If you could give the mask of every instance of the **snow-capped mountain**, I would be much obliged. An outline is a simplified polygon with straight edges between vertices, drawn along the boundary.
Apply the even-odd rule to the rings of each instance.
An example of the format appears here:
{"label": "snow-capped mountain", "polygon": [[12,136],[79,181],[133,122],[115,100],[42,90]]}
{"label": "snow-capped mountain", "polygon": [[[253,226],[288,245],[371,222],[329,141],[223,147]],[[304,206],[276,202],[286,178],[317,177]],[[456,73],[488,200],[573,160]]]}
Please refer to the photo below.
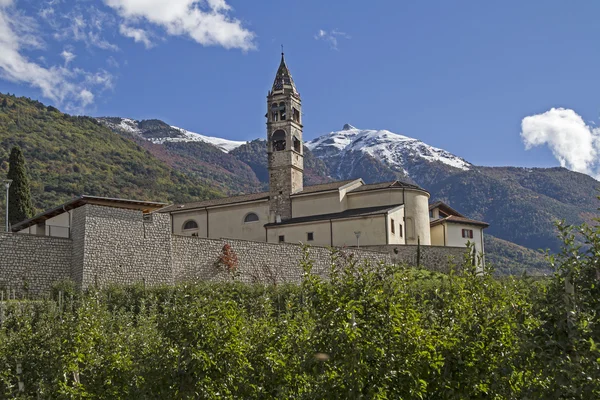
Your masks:
{"label": "snow-capped mountain", "polygon": [[353,161],[365,155],[369,156],[381,162],[392,170],[410,178],[415,178],[415,167],[424,163],[433,164],[441,164],[459,170],[468,170],[473,166],[463,159],[444,150],[429,145],[419,140],[385,130],[378,130],[358,129],[346,123],[341,131],[337,131],[326,134],[306,143],[307,147],[318,157],[325,161],[336,178],[352,178],[346,173],[353,169]]}
{"label": "snow-capped mountain", "polygon": [[204,142],[212,145],[227,153],[240,146],[246,143],[245,141],[234,141],[215,137],[207,136],[186,130],[175,126],[171,126],[159,120],[151,120],[139,121],[127,118],[109,117],[102,117],[97,120],[113,130],[117,130],[141,137],[155,144],[163,144],[166,142]]}

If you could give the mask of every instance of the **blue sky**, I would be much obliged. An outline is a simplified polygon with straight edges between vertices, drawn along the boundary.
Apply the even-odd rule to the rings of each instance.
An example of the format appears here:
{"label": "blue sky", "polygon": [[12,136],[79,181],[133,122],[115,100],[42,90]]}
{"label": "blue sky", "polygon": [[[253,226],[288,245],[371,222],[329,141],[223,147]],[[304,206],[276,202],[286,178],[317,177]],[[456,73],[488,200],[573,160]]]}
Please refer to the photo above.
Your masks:
{"label": "blue sky", "polygon": [[477,165],[552,166],[562,165],[595,176],[599,176],[600,132],[595,126],[600,112],[597,41],[600,36],[600,3],[592,1],[575,2],[553,1],[417,1],[375,0],[368,2],[349,0],[257,1],[217,0],[0,0],[0,91],[39,99],[69,112],[100,116],[120,116],[138,119],[157,118],[195,132],[245,141],[265,135],[265,98],[279,63],[280,45],[284,43],[286,58],[303,100],[305,141],[349,123],[360,128],[384,129],[414,137],[458,155]]}

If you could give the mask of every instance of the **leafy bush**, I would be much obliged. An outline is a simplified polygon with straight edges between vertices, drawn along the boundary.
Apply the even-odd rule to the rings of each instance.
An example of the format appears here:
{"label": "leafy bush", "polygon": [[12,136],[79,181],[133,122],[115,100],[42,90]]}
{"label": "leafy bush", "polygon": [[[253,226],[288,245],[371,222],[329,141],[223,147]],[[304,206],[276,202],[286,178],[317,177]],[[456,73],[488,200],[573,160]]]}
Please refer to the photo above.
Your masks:
{"label": "leafy bush", "polygon": [[312,264],[307,258],[302,263],[305,273],[302,285],[249,285],[235,281],[186,283],[171,287],[113,286],[73,296],[62,294],[73,287],[66,283],[57,286],[58,300],[3,303],[0,310],[0,398],[149,398],[340,399],[499,399],[598,398],[600,394],[600,367],[598,314],[600,305],[598,257],[600,253],[600,228],[583,227],[577,232],[587,239],[585,250],[575,245],[573,228],[559,226],[565,246],[562,253],[552,260],[557,274],[547,280],[507,277],[496,279],[492,272],[469,269],[443,274],[396,266],[333,262],[328,281],[312,273]]}

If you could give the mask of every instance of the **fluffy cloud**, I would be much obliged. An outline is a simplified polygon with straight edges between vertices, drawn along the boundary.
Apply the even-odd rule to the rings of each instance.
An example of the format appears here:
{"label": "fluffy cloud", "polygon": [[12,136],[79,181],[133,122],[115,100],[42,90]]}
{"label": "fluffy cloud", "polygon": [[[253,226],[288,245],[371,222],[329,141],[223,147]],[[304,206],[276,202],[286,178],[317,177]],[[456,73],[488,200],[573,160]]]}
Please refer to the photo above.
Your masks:
{"label": "fluffy cloud", "polygon": [[128,37],[133,38],[136,43],[140,42],[144,44],[147,49],[153,46],[153,44],[149,36],[148,32],[142,29],[130,27],[121,23],[119,31],[122,35]]}
{"label": "fluffy cloud", "polygon": [[547,145],[562,166],[575,171],[585,173],[600,179],[600,162],[597,158],[600,154],[600,128],[595,128],[586,124],[582,118],[574,110],[561,108],[554,108],[544,113],[526,117],[522,121],[522,129],[521,136],[527,150],[536,146]]}
{"label": "fluffy cloud", "polygon": [[[14,82],[28,84],[41,90],[44,97],[48,98],[64,106],[70,111],[77,111],[93,102],[94,96],[90,89],[94,87],[109,88],[112,84],[112,79],[104,70],[94,74],[81,70],[71,70],[65,67],[58,66],[46,67],[36,63],[27,58],[22,52],[24,48],[33,47],[40,48],[43,42],[36,33],[35,28],[32,21],[18,13],[7,0],[0,0],[0,78]],[[73,53],[63,52],[65,60],[70,57],[74,57]]]}
{"label": "fluffy cloud", "polygon": [[345,33],[336,30],[328,31],[320,29],[315,36],[314,35],[315,40],[321,40],[329,43],[330,47],[335,50],[338,50],[338,39],[341,38],[346,39],[350,39],[350,36]]}
{"label": "fluffy cloud", "polygon": [[107,5],[116,10],[121,17],[125,19],[128,26],[143,20],[164,28],[169,35],[180,36],[188,36],[202,45],[217,45],[226,48],[238,48],[244,50],[254,49],[254,34],[243,27],[241,21],[230,17],[228,13],[232,8],[223,0],[207,0],[199,2],[198,0],[104,0]]}

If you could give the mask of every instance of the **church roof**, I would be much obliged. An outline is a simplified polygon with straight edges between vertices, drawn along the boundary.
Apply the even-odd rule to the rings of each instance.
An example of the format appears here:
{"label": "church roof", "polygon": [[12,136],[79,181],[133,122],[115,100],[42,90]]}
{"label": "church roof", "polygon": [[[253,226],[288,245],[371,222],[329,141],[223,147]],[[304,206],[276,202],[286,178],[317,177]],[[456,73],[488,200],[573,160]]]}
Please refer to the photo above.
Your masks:
{"label": "church roof", "polygon": [[[260,192],[229,197],[212,199],[182,204],[174,204],[159,210],[159,212],[174,212],[191,210],[201,208],[209,207],[230,205],[269,199],[269,192]],[[295,193],[291,195],[292,197],[338,190],[344,186],[356,181],[356,179],[351,180],[338,181],[317,185],[307,186],[300,192]],[[418,186],[398,181],[380,183],[363,185],[348,192],[351,193],[389,188],[409,188],[413,189],[424,190]]]}
{"label": "church roof", "polygon": [[31,218],[20,222],[12,226],[11,231],[16,232],[25,229],[31,226],[36,225],[56,216],[71,210],[82,206],[88,204],[117,208],[139,210],[145,213],[149,213],[162,208],[167,204],[158,202],[142,201],[127,199],[113,198],[94,196],[82,195],[54,208],[50,209]]}
{"label": "church roof", "polygon": [[364,208],[350,209],[341,212],[317,215],[312,215],[288,219],[278,223],[270,223],[265,225],[265,227],[277,226],[323,221],[351,218],[372,216],[379,215],[384,215],[393,210],[402,206],[404,204],[397,204],[395,205],[388,205]]}
{"label": "church roof", "polygon": [[297,195],[309,194],[328,191],[335,190],[339,190],[343,186],[352,182],[356,181],[356,179],[351,179],[353,180],[338,181],[321,184],[304,187],[304,189],[300,192],[292,194],[292,196]]}
{"label": "church roof", "polygon": [[283,91],[284,92],[290,91],[295,96],[299,98],[300,96],[297,90],[295,85],[290,71],[285,62],[284,53],[282,53],[281,61],[273,84],[272,91],[273,92]]}
{"label": "church roof", "polygon": [[269,200],[269,192],[263,192],[259,193],[254,193],[228,197],[211,199],[198,202],[194,202],[182,204],[176,204],[163,208],[158,212],[172,212],[183,211],[214,206],[229,205],[254,201],[265,200]]}
{"label": "church roof", "polygon": [[349,192],[354,193],[366,191],[383,189],[392,188],[408,188],[412,189],[425,190],[417,185],[412,184],[404,182],[397,180],[385,182],[370,184],[366,184],[358,187]]}
{"label": "church roof", "polygon": [[441,201],[438,201],[433,203],[429,205],[429,210],[434,210],[432,209],[438,208],[445,213],[449,215],[452,215],[460,217],[464,217],[464,215],[460,213],[445,203]]}
{"label": "church roof", "polygon": [[429,207],[429,211],[433,209],[438,208],[448,216],[442,217],[435,220],[431,221],[430,225],[435,226],[446,222],[463,224],[470,225],[480,226],[485,228],[489,226],[489,224],[485,222],[471,219],[468,218],[463,215],[445,203],[440,201],[432,203]]}
{"label": "church roof", "polygon": [[430,224],[432,227],[446,222],[470,225],[480,226],[484,228],[488,227],[490,225],[487,223],[482,221],[474,220],[468,218],[451,215],[447,217],[434,220]]}

